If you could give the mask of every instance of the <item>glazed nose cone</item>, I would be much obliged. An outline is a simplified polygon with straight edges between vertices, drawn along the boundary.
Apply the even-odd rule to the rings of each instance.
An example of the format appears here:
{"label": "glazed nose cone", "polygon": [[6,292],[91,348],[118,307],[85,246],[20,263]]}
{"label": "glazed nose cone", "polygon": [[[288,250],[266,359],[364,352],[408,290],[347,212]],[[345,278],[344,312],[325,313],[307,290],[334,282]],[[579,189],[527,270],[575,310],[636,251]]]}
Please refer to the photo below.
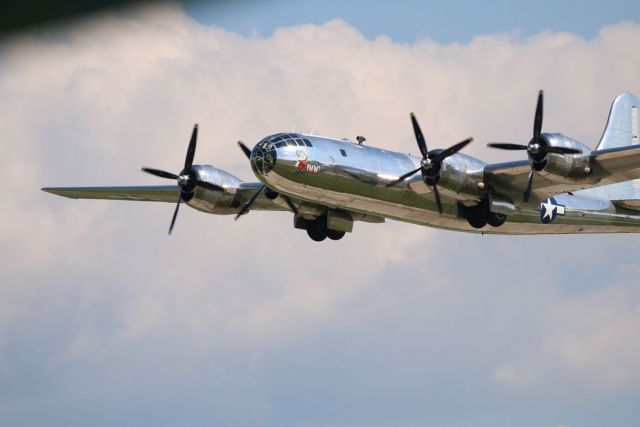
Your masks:
{"label": "glazed nose cone", "polygon": [[252,167],[256,172],[262,175],[268,174],[275,166],[277,158],[276,149],[275,145],[268,142],[261,142],[255,146],[251,154],[251,158],[250,158]]}

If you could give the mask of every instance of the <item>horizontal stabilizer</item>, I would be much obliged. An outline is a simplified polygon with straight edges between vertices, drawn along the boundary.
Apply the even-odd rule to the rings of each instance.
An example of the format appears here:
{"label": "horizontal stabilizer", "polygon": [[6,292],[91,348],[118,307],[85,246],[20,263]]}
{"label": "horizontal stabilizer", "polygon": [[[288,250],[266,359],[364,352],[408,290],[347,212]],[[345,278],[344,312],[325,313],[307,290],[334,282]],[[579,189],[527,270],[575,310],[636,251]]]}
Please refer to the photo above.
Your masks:
{"label": "horizontal stabilizer", "polygon": [[94,199],[117,200],[142,201],[167,202],[175,203],[178,196],[179,190],[178,185],[167,185],[163,186],[121,186],[99,187],[51,187],[42,188],[42,191],[69,198],[78,199]]}

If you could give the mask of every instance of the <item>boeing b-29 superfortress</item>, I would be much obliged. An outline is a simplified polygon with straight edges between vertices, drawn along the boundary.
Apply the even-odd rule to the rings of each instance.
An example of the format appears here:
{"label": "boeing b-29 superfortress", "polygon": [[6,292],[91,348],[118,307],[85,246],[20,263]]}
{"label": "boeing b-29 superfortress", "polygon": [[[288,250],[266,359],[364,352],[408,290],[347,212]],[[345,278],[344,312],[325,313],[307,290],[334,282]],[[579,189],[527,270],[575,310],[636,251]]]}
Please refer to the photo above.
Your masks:
{"label": "boeing b-29 superfortress", "polygon": [[210,165],[194,165],[198,127],[194,126],[183,169],[177,174],[151,168],[141,170],[159,177],[177,181],[175,185],[111,187],[68,187],[42,188],[47,192],[71,198],[149,201],[177,203],[169,230],[173,229],[181,203],[206,213],[235,215],[236,219],[250,211],[271,210],[292,212],[294,228],[306,230],[312,240],[339,239],[352,230],[355,221],[382,223],[386,218],[427,226],[459,231],[504,234],[599,233],[640,232],[640,173],[640,147],[639,142],[640,100],[629,93],[620,94],[613,103],[603,135],[595,150],[561,133],[542,133],[544,92],[540,91],[535,112],[533,134],[528,144],[490,143],[491,148],[526,151],[527,160],[489,164],[460,152],[473,138],[466,139],[446,149],[429,148],[415,116],[411,113],[411,121],[421,156],[417,157],[365,145],[363,137],[358,137],[356,142],[296,133],[280,133],[264,138],[251,150],[240,141],[239,146],[246,155],[259,182],[246,183],[229,173]]}

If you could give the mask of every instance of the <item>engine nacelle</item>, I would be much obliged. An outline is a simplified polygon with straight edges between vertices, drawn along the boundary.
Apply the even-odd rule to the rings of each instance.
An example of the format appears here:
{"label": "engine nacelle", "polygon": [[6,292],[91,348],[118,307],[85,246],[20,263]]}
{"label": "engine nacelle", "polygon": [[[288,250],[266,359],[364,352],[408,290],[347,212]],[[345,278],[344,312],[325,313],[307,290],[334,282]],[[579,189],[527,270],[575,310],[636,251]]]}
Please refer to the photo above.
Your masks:
{"label": "engine nacelle", "polygon": [[485,163],[472,157],[458,153],[445,159],[442,164],[437,181],[438,189],[447,196],[461,200],[480,197],[485,193],[483,184]]}
{"label": "engine nacelle", "polygon": [[552,181],[562,182],[566,181],[577,182],[590,180],[591,164],[591,149],[587,146],[573,139],[558,133],[552,133],[548,134],[542,134],[540,138],[540,144],[544,146],[570,148],[581,151],[579,153],[573,154],[567,154],[547,153],[543,150],[538,153],[530,154],[529,160],[533,163],[533,168],[540,174]]}
{"label": "engine nacelle", "polygon": [[194,165],[192,168],[195,172],[199,180],[214,184],[225,188],[226,192],[217,191],[196,186],[192,197],[187,201],[188,205],[198,210],[209,213],[222,214],[227,214],[236,213],[237,207],[234,201],[236,191],[242,181],[233,175],[225,171],[209,165]]}

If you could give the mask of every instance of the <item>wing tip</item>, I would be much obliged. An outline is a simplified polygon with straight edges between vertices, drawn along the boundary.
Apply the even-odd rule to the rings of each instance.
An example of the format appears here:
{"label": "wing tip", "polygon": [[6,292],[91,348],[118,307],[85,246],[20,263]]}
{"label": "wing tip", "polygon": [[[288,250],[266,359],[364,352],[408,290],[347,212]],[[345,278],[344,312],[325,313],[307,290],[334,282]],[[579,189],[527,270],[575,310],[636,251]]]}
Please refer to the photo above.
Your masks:
{"label": "wing tip", "polygon": [[42,187],[40,190],[47,193],[72,199],[77,199],[77,197],[74,197],[68,194],[65,194],[64,188],[48,187]]}

